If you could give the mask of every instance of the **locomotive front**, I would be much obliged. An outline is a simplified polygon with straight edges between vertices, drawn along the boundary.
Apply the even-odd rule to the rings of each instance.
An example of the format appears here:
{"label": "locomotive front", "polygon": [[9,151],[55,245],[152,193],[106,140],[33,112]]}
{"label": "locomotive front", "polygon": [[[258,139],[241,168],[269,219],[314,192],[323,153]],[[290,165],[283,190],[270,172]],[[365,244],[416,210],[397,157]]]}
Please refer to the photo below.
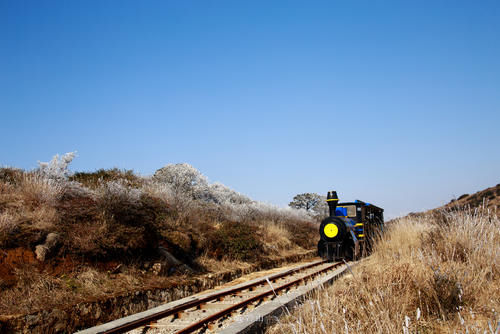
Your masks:
{"label": "locomotive front", "polygon": [[322,221],[319,228],[320,239],[318,243],[318,252],[319,256],[330,261],[336,260],[344,258],[348,260],[354,259],[369,252],[375,235],[379,233],[383,230],[383,209],[368,203],[358,200],[346,203],[340,203],[336,191],[332,191],[327,193],[327,201],[329,208],[329,216]]}
{"label": "locomotive front", "polygon": [[350,236],[353,225],[349,220],[344,217],[340,217],[335,214],[337,206],[339,200],[336,191],[328,192],[327,198],[327,202],[329,206],[329,216],[322,221],[319,228],[320,239],[318,245],[318,252],[319,256],[325,259],[332,260],[343,258],[343,257],[352,258],[353,254],[351,248],[356,245],[352,244]]}

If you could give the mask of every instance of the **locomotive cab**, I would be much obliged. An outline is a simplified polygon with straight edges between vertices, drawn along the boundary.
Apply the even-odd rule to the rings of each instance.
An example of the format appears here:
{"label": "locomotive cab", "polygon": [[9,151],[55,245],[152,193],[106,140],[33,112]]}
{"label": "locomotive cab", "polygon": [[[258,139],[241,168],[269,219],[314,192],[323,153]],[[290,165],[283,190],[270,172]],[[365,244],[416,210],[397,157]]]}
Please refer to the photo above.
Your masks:
{"label": "locomotive cab", "polygon": [[326,218],[321,222],[319,230],[320,235],[320,239],[318,243],[318,253],[320,257],[331,261],[344,258],[350,260],[359,258],[368,254],[371,250],[374,237],[383,231],[383,209],[369,203],[358,200],[351,202],[338,203],[339,200],[336,191],[328,192],[327,198],[327,202],[329,206],[330,216]]}

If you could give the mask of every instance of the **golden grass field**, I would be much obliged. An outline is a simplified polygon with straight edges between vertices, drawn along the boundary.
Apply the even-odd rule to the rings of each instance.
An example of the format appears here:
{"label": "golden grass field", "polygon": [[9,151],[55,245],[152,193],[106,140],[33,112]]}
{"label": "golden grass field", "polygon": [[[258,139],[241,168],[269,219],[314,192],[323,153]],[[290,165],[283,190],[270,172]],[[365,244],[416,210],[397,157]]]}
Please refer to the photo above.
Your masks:
{"label": "golden grass field", "polygon": [[391,222],[383,236],[378,240],[373,254],[354,268],[353,275],[345,276],[331,286],[320,291],[273,327],[269,329],[268,333],[499,333],[500,287],[500,221],[495,211],[491,211],[486,204],[476,209],[452,209],[430,212],[422,216],[401,218]]}

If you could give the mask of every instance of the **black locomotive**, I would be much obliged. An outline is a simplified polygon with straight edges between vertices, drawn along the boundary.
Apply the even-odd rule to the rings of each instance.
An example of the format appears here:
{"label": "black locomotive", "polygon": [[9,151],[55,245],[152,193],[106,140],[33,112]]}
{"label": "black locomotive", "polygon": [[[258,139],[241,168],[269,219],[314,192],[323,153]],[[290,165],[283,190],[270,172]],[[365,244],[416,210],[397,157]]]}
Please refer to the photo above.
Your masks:
{"label": "black locomotive", "polygon": [[351,260],[367,255],[371,250],[373,241],[375,236],[383,231],[384,224],[383,209],[371,204],[358,200],[352,202],[338,203],[339,200],[336,191],[330,191],[327,196],[327,201],[329,208],[329,216],[322,221],[319,228],[320,238],[318,245],[318,255],[324,259],[331,261],[342,259]]}

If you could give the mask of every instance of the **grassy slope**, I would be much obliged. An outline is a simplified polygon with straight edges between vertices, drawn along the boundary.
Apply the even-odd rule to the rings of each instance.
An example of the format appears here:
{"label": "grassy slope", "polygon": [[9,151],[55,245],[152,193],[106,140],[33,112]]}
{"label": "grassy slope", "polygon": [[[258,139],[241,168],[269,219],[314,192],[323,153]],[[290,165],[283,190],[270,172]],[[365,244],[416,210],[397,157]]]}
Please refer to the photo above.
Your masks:
{"label": "grassy slope", "polygon": [[472,207],[479,207],[484,205],[492,210],[497,210],[500,214],[500,184],[497,184],[496,186],[488,188],[470,195],[468,194],[464,194],[460,196],[455,200],[453,200],[445,206],[446,208],[471,206]]}
{"label": "grassy slope", "polygon": [[[485,206],[460,209],[456,207],[402,218],[391,223],[386,234],[378,242],[372,256],[361,263],[354,271],[354,276],[344,277],[332,286],[318,293],[315,297],[271,329],[270,333],[426,333],[444,332],[495,333],[499,322],[500,296],[500,221],[496,213]],[[491,189],[469,197],[481,202],[478,198],[485,192],[490,193]],[[496,201],[497,197],[489,200]]]}
{"label": "grassy slope", "polygon": [[[101,170],[94,173],[77,173],[70,181],[52,182],[35,173],[0,167],[0,314],[28,313],[40,309],[118,294],[125,291],[150,287],[167,287],[184,277],[205,273],[244,267],[270,258],[299,253],[314,248],[315,225],[307,220],[285,215],[276,210],[269,209],[256,211],[255,206],[226,206],[174,196],[160,184],[138,176],[129,171]],[[160,249],[166,250],[181,262],[176,264],[167,263]]]}

